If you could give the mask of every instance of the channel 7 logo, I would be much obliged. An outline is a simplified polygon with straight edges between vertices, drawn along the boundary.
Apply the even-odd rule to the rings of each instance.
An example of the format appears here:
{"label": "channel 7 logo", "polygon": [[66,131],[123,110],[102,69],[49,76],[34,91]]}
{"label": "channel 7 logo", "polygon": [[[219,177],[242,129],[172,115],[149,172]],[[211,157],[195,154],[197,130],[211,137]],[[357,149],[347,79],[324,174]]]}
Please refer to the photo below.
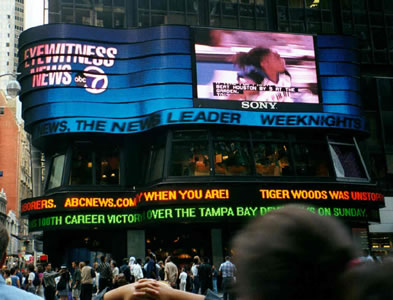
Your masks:
{"label": "channel 7 logo", "polygon": [[107,89],[108,85],[108,77],[101,68],[94,66],[89,66],[84,69],[83,72],[79,72],[74,79],[77,86],[85,88],[87,92],[94,94],[99,94],[103,92]]}

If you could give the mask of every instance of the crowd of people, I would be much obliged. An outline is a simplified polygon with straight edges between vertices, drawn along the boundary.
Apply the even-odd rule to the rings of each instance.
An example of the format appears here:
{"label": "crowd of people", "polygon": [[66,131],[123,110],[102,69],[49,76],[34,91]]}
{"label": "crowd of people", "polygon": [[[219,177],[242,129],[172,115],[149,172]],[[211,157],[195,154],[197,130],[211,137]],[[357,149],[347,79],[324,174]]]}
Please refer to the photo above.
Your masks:
{"label": "crowd of people", "polygon": [[[239,298],[245,300],[258,299],[283,299],[344,300],[393,299],[393,260],[375,261],[368,255],[359,254],[346,227],[333,218],[320,216],[298,206],[288,206],[269,213],[250,222],[235,238],[233,244],[234,254],[234,264],[231,257],[227,256],[217,269],[210,262],[209,258],[195,256],[191,265],[176,265],[170,255],[163,261],[157,261],[155,255],[150,251],[144,262],[139,258],[132,257],[125,259],[120,267],[113,261],[104,256],[90,266],[88,262],[72,262],[72,273],[64,265],[53,271],[51,264],[36,268],[31,264],[24,273],[17,268],[3,269],[0,278],[0,299],[56,299],[67,300],[71,297],[76,300],[94,299],[101,300],[150,300],[205,300],[217,299],[232,300]],[[5,263],[8,234],[5,228],[0,225],[0,267]],[[218,294],[217,281],[219,275],[222,280],[222,293]]]}
{"label": "crowd of people", "polygon": [[32,264],[22,271],[15,267],[9,270],[5,267],[1,271],[6,285],[10,285],[48,300],[67,300],[71,298],[77,300],[101,299],[107,291],[144,279],[150,279],[163,282],[173,288],[198,294],[206,295],[208,289],[213,289],[217,294],[217,280],[220,272],[223,277],[223,289],[226,296],[230,286],[227,281],[235,277],[236,268],[230,261],[229,256],[220,267],[218,272],[207,257],[201,258],[195,256],[191,265],[175,265],[170,255],[163,261],[157,261],[156,255],[150,251],[143,264],[142,259],[133,257],[125,258],[122,265],[118,267],[117,262],[102,255],[99,261],[90,265],[88,261],[82,262],[72,261],[72,271],[64,265],[53,270],[50,262],[36,267]]}

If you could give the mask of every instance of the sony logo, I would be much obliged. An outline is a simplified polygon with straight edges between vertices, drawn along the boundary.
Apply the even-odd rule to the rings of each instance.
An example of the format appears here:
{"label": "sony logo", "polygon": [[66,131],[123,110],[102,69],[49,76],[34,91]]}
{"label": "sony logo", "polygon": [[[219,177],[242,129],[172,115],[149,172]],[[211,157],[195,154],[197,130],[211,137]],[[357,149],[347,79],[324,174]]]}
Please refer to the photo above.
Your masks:
{"label": "sony logo", "polygon": [[263,109],[276,110],[277,108],[277,102],[270,102],[252,101],[242,101],[241,103],[241,107],[244,109]]}

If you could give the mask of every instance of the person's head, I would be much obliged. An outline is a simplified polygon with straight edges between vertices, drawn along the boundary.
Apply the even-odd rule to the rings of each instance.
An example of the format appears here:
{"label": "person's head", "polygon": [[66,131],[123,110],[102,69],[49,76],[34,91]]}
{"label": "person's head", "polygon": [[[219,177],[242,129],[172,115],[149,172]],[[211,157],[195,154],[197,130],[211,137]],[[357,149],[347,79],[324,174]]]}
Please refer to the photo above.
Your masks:
{"label": "person's head", "polygon": [[106,258],[103,254],[100,258],[100,259],[102,263],[106,261]]}
{"label": "person's head", "polygon": [[117,284],[118,286],[122,286],[128,284],[128,282],[124,274],[122,273],[121,272],[118,276],[117,280]]}
{"label": "person's head", "polygon": [[85,262],[80,262],[79,265],[80,270],[81,269],[85,266],[86,266]]}
{"label": "person's head", "polygon": [[226,256],[225,259],[225,261],[230,261],[231,259],[231,257],[230,256]]}
{"label": "person's head", "polygon": [[166,262],[171,262],[172,260],[171,256],[169,256],[166,258]]}
{"label": "person's head", "polygon": [[137,264],[142,265],[142,259],[141,258],[137,258],[136,260]]}
{"label": "person's head", "polygon": [[298,206],[290,205],[285,207],[272,211],[260,218],[255,219],[236,235],[234,240],[235,262],[238,271],[237,280],[237,287],[243,300],[253,299],[257,300],[274,299],[278,300],[299,299],[312,299],[316,300],[335,299],[337,290],[338,278],[345,270],[347,265],[357,254],[352,242],[351,236],[344,226],[335,219],[328,217],[322,217]]}
{"label": "person's head", "polygon": [[51,263],[45,263],[44,266],[45,271],[50,272],[52,268]]}
{"label": "person's head", "polygon": [[111,265],[113,268],[117,267],[116,261],[112,260],[111,261]]}
{"label": "person's head", "polygon": [[340,288],[341,294],[340,300],[350,300],[354,299],[359,300],[378,300],[393,299],[393,262],[388,262],[380,264],[378,263],[368,264],[359,264],[349,269],[341,278],[341,284]]}
{"label": "person's head", "polygon": [[72,268],[75,269],[79,267],[79,262],[77,261],[73,261],[72,264]]}
{"label": "person's head", "polygon": [[15,275],[16,273],[16,268],[14,267],[12,267],[10,271],[11,273],[11,275]]}
{"label": "person's head", "polygon": [[0,224],[0,268],[2,267],[6,259],[7,254],[6,252],[9,240],[9,237],[8,232],[4,225]]}
{"label": "person's head", "polygon": [[43,273],[44,269],[43,265],[41,264],[37,266],[37,272],[39,273]]}
{"label": "person's head", "polygon": [[194,256],[193,260],[194,264],[200,264],[200,257],[198,256]]}
{"label": "person's head", "polygon": [[133,265],[135,262],[135,257],[131,256],[129,259],[129,265]]}
{"label": "person's head", "polygon": [[64,263],[64,265],[61,265],[60,270],[62,272],[64,272],[68,271],[67,267]]}
{"label": "person's head", "polygon": [[[277,74],[280,73],[286,72],[286,66],[285,61],[277,52],[270,49],[259,47],[257,47],[252,49],[246,53],[242,52],[235,55],[232,62],[244,71],[240,76],[246,79],[251,79],[255,83],[260,84],[266,76],[272,81],[277,81]],[[263,73],[260,72],[261,69]]]}
{"label": "person's head", "polygon": [[29,264],[28,267],[29,272],[34,272],[35,269],[34,264]]}
{"label": "person's head", "polygon": [[6,278],[10,277],[11,275],[11,274],[10,270],[7,269],[3,271],[5,272],[3,273]]}

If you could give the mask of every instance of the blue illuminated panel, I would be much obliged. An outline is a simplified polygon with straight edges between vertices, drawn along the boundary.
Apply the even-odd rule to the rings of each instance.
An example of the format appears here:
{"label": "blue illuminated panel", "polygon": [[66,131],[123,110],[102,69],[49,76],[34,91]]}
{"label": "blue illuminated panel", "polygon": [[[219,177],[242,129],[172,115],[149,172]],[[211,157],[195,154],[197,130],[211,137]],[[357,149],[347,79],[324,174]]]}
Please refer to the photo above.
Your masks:
{"label": "blue illuminated panel", "polygon": [[189,26],[164,26],[126,30],[119,30],[64,24],[52,24],[29,29],[22,33],[20,40],[19,64],[18,71],[22,73],[19,77],[22,86],[21,101],[26,130],[32,133],[33,140],[56,134],[96,132],[101,133],[126,134],[144,131],[160,126],[203,123],[269,127],[320,127],[339,128],[364,131],[365,125],[360,104],[359,68],[357,64],[356,45],[352,38],[332,36],[316,36],[316,44],[320,99],[319,103],[313,104],[316,110],[303,109],[292,111],[290,102],[278,109],[277,103],[256,102],[252,105],[259,105],[246,110],[226,109],[222,107],[204,108],[195,106],[193,74],[192,46]]}

